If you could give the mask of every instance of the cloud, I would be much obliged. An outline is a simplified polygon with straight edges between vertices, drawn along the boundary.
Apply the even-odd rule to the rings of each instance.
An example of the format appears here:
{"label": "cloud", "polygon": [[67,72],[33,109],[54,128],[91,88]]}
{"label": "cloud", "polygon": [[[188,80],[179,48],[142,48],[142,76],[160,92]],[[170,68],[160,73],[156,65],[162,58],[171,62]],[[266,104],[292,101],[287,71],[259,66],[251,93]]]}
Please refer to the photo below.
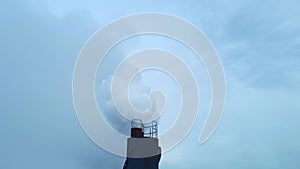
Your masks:
{"label": "cloud", "polygon": [[61,16],[52,15],[47,8],[42,2],[28,1],[2,1],[0,13],[1,27],[0,35],[1,37],[0,75],[1,79],[0,90],[1,93],[0,98],[1,103],[0,110],[1,114],[0,125],[2,134],[0,159],[1,167],[8,168],[20,168],[20,166],[27,168],[99,168],[122,168],[123,159],[109,154],[90,141],[81,128],[77,119],[74,110],[72,100],[72,79],[74,66],[80,49],[91,34],[98,29],[98,23],[88,11],[73,11]]}
{"label": "cloud", "polygon": [[[163,155],[161,165],[166,168],[178,168],[186,162],[193,168],[226,168],[234,166],[238,168],[299,168],[299,138],[297,134],[299,130],[299,68],[300,39],[299,30],[299,2],[295,1],[200,1],[188,1],[145,2],[126,1],[118,3],[115,9],[115,3],[94,2],[90,1],[83,4],[79,1],[75,3],[58,1],[52,3],[36,1],[1,1],[0,19],[1,25],[0,75],[1,79],[0,88],[0,99],[1,167],[8,168],[81,168],[121,168],[124,159],[110,154],[95,145],[84,133],[80,127],[73,109],[71,87],[73,70],[78,53],[89,36],[105,23],[124,15],[137,12],[150,11],[168,12],[185,18],[201,28],[213,42],[218,50],[226,70],[228,86],[228,98],[225,113],[220,127],[208,143],[204,145],[197,145],[198,128],[193,130],[186,140],[175,149]],[[178,160],[183,153],[186,158]],[[197,122],[196,127],[201,126],[201,121]],[[108,107],[113,107],[108,100]],[[205,115],[199,115],[203,119]]]}
{"label": "cloud", "polygon": [[226,20],[227,22],[223,28],[223,35],[221,36],[225,49],[223,55],[225,58],[225,66],[231,73],[233,72],[242,81],[247,82],[250,86],[267,88],[272,87],[295,86],[293,79],[294,77],[289,76],[289,71],[299,71],[299,65],[300,61],[299,52],[299,38],[298,29],[300,28],[300,24],[294,16],[300,15],[292,6],[295,4],[289,2],[285,3],[280,2],[276,3],[270,2],[263,2],[258,5],[256,1],[251,3],[247,3],[239,9],[235,11],[235,13]]}

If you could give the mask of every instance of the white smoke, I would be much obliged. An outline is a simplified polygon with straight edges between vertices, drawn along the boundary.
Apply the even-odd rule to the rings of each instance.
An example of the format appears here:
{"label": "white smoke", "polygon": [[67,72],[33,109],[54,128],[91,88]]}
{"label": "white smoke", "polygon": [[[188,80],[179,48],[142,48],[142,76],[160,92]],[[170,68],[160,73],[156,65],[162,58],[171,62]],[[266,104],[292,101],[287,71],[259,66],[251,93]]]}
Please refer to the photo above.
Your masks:
{"label": "white smoke", "polygon": [[[102,110],[104,116],[109,124],[117,131],[125,135],[129,135],[130,127],[130,121],[121,115],[117,110],[114,104],[112,97],[111,89],[112,79],[112,75],[110,75],[99,83],[95,83],[99,85],[95,87],[99,89],[97,91],[96,89],[96,94],[99,108]],[[141,74],[137,74],[133,80],[132,79],[131,85],[129,91],[124,85],[124,92],[129,92],[129,97],[133,106],[138,110],[141,112],[143,112],[147,110],[151,107],[151,102],[150,104],[149,96],[151,92],[151,88],[147,87],[142,81],[142,77],[143,78]],[[129,63],[125,63],[130,65],[133,69],[136,69],[136,67]],[[122,78],[128,78],[126,74],[122,74]]]}

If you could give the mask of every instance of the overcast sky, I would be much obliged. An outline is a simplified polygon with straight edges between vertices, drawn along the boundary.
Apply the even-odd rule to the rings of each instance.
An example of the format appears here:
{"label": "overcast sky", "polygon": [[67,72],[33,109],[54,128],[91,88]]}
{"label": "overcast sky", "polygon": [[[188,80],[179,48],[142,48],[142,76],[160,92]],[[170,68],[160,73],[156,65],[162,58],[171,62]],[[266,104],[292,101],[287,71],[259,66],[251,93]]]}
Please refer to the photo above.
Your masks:
{"label": "overcast sky", "polygon": [[[219,127],[207,143],[199,145],[197,141],[206,116],[205,112],[209,107],[209,99],[204,99],[203,107],[196,124],[187,138],[175,148],[163,155],[160,165],[161,169],[180,169],[184,168],[195,169],[203,168],[210,169],[228,168],[237,169],[246,168],[283,169],[300,169],[300,98],[300,33],[299,8],[300,2],[288,0],[270,1],[206,0],[182,1],[170,0],[162,1],[154,0],[92,1],[30,0],[26,1],[14,0],[0,2],[0,121],[0,168],[8,169],[29,168],[98,169],[115,169],[122,168],[124,159],[106,152],[92,142],[81,128],[73,108],[72,91],[72,79],[75,63],[80,50],[88,38],[101,27],[119,17],[140,12],[164,12],[182,17],[201,29],[213,43],[217,50],[224,66],[227,82],[227,100],[223,118]],[[169,42],[165,39],[148,38],[152,44],[142,45],[148,37],[141,37],[124,44],[115,54],[128,52],[126,46],[135,45],[137,49],[154,45],[170,48],[176,46],[175,41],[172,47],[154,42]],[[192,56],[181,56],[192,67],[199,83],[203,85],[204,98],[210,94],[206,92],[207,82],[199,61],[195,61]],[[169,102],[169,112],[176,106],[176,99]],[[178,53],[184,53],[184,49],[176,48]],[[99,80],[107,78],[109,73],[103,75]],[[146,85],[148,74],[143,75]],[[165,84],[174,85],[170,79]],[[163,75],[156,75],[164,79],[168,78]],[[106,65],[107,69],[111,69],[110,65]]]}

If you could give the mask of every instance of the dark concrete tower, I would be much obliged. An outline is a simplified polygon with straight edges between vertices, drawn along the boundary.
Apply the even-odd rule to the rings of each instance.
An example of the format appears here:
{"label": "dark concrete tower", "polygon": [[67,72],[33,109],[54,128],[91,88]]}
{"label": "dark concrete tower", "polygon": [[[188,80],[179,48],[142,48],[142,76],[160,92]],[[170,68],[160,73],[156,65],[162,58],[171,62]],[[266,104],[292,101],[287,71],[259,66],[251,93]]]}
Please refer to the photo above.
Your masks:
{"label": "dark concrete tower", "polygon": [[134,119],[131,123],[131,137],[127,139],[127,156],[123,169],[158,169],[159,167],[159,163],[161,156],[161,149],[159,146],[159,141],[157,137],[158,131],[157,126],[157,122],[153,121],[150,125],[144,125],[142,121],[138,119]]}

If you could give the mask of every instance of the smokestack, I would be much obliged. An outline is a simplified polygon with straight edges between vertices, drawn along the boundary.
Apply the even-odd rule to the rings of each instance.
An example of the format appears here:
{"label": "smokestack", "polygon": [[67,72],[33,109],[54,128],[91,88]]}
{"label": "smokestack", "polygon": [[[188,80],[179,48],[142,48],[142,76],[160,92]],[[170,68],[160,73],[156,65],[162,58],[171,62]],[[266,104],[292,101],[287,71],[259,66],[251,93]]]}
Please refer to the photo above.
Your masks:
{"label": "smokestack", "polygon": [[161,149],[159,146],[159,141],[157,137],[158,133],[158,124],[156,121],[152,121],[151,124],[145,124],[139,119],[133,119],[131,122],[131,137],[127,139],[127,155],[125,163],[123,169],[158,169],[159,167],[159,162],[161,158]]}

